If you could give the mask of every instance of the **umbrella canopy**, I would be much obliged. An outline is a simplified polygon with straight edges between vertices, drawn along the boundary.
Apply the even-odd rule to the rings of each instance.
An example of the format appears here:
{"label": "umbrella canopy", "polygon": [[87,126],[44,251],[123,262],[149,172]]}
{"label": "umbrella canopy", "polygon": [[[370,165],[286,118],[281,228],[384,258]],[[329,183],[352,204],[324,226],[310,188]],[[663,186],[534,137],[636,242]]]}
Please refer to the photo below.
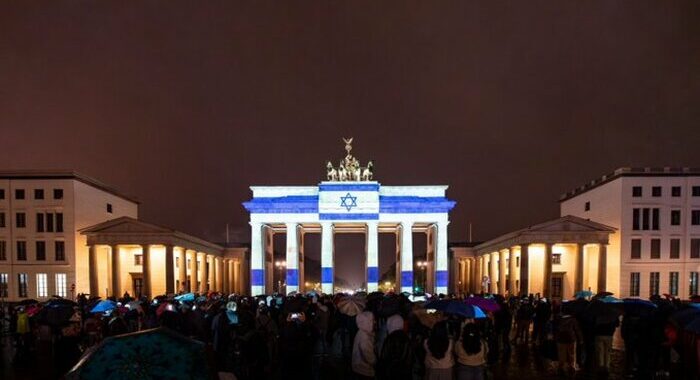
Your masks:
{"label": "umbrella canopy", "polygon": [[650,301],[640,299],[630,298],[625,298],[623,301],[623,310],[626,315],[643,317],[644,316],[649,316],[657,309],[657,305]]}
{"label": "umbrella canopy", "polygon": [[70,320],[74,313],[74,307],[66,304],[46,304],[37,315],[38,321],[39,323],[57,327],[70,323]]}
{"label": "umbrella canopy", "polygon": [[184,302],[193,302],[195,301],[195,297],[194,293],[187,293],[180,295],[173,298],[177,301]]}
{"label": "umbrella canopy", "polygon": [[622,308],[618,307],[622,304],[619,302],[605,302],[602,297],[601,299],[596,299],[589,304],[585,312],[591,317],[594,318],[595,323],[599,325],[614,323],[622,312]]}
{"label": "umbrella canopy", "polygon": [[362,312],[365,308],[366,304],[366,298],[362,297],[347,296],[338,300],[337,305],[338,310],[343,314],[350,316],[355,316]]}
{"label": "umbrella canopy", "polygon": [[486,315],[482,309],[475,305],[470,305],[458,300],[438,300],[429,302],[425,306],[426,309],[433,309],[444,312],[444,313],[458,315],[467,318],[486,318]]}
{"label": "umbrella canopy", "polygon": [[41,305],[37,304],[33,304],[25,307],[25,311],[29,317],[31,317],[38,314],[42,309]]}
{"label": "umbrella canopy", "polygon": [[58,305],[64,306],[75,307],[79,305],[74,301],[62,298],[53,298],[45,303],[45,306],[60,306]]}
{"label": "umbrella canopy", "polygon": [[464,300],[465,304],[477,306],[484,311],[490,312],[494,312],[500,310],[500,306],[495,299],[478,297],[469,297]]}
{"label": "umbrella canopy", "polygon": [[684,326],[692,322],[697,319],[700,319],[700,309],[693,308],[687,308],[674,313],[671,318],[676,321],[679,325]]}
{"label": "umbrella canopy", "polygon": [[109,300],[102,300],[97,303],[91,310],[92,313],[97,313],[110,311],[116,308],[117,307],[116,302]]}
{"label": "umbrella canopy", "polygon": [[600,291],[602,292],[599,292],[593,297],[598,298],[603,298],[609,296],[611,296],[615,293],[604,291]]}
{"label": "umbrella canopy", "polygon": [[212,375],[212,370],[208,365],[205,354],[205,347],[204,343],[188,338],[166,328],[157,328],[108,338],[88,351],[71,371],[66,375],[66,379],[153,379],[157,378],[180,379],[209,379]]}
{"label": "umbrella canopy", "polygon": [[616,298],[612,296],[606,296],[604,297],[599,299],[601,302],[606,303],[623,303],[623,300]]}
{"label": "umbrella canopy", "polygon": [[439,321],[443,320],[443,316],[439,313],[428,313],[427,309],[422,308],[418,308],[412,311],[416,317],[421,324],[427,327],[432,329]]}
{"label": "umbrella canopy", "polygon": [[571,301],[564,301],[562,304],[562,311],[563,313],[577,316],[584,312],[587,308],[590,302],[584,298],[578,298]]}
{"label": "umbrella canopy", "polygon": [[684,330],[700,335],[700,318],[697,318],[684,327]]}
{"label": "umbrella canopy", "polygon": [[700,309],[700,303],[694,302],[693,303],[689,303],[688,305],[693,308]]}
{"label": "umbrella canopy", "polygon": [[591,291],[587,290],[583,290],[575,293],[574,297],[577,298],[588,298],[593,296],[593,294]]}

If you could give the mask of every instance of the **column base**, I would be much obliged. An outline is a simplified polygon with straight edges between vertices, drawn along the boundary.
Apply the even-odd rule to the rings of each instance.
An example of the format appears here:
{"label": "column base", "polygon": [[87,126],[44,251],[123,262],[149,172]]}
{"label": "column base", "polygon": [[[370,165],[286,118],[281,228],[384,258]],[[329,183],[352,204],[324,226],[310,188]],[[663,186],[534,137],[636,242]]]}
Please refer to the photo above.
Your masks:
{"label": "column base", "polygon": [[251,294],[252,296],[265,295],[264,286],[254,285],[252,286],[251,287]]}
{"label": "column base", "polygon": [[333,294],[333,284],[331,283],[322,283],[322,292],[325,294]]}
{"label": "column base", "polygon": [[367,292],[369,293],[378,291],[378,283],[368,283],[367,286]]}
{"label": "column base", "polygon": [[413,288],[409,286],[410,287],[402,286],[401,289],[402,294],[404,292],[408,293],[413,294]]}
{"label": "column base", "polygon": [[447,287],[439,286],[437,287],[436,288],[436,294],[446,294],[448,293],[448,289]]}
{"label": "column base", "polygon": [[298,286],[291,285],[287,285],[286,288],[287,295],[288,295],[293,292],[299,292],[299,290]]}

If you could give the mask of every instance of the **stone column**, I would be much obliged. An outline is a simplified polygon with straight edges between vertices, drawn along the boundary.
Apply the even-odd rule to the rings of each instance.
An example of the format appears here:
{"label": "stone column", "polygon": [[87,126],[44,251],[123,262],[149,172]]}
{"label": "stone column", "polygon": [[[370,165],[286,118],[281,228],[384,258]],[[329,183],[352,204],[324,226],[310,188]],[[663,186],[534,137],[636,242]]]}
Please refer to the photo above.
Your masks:
{"label": "stone column", "polygon": [[367,274],[366,272],[367,280],[367,292],[373,292],[378,290],[379,275],[378,240],[378,222],[373,221],[367,222],[366,239],[366,260]]}
{"label": "stone column", "polygon": [[574,280],[575,285],[574,288],[574,293],[578,292],[583,290],[583,282],[584,250],[585,244],[581,243],[577,244],[576,256]]}
{"label": "stone column", "polygon": [[263,252],[262,229],[263,227],[261,223],[251,222],[251,264],[250,262],[251,272],[250,278],[251,286],[251,295],[254,296],[265,294],[266,291],[265,286],[265,258]]}
{"label": "stone column", "polygon": [[165,278],[166,284],[165,288],[168,295],[176,293],[175,292],[174,264],[174,247],[171,245],[165,245]]}
{"label": "stone column", "polygon": [[223,267],[222,262],[222,258],[218,257],[215,258],[216,268],[216,289],[219,293],[224,291],[223,281],[224,283]]}
{"label": "stone column", "polygon": [[545,245],[544,265],[543,272],[543,285],[542,296],[549,299],[551,296],[551,288],[552,266],[552,262],[553,244],[547,243]]}
{"label": "stone column", "polygon": [[326,294],[332,294],[334,291],[334,275],[333,271],[334,259],[333,224],[329,222],[321,222],[321,235],[322,233],[321,242],[321,276],[322,292]]}
{"label": "stone column", "polygon": [[98,282],[97,259],[97,249],[96,245],[89,245],[89,286],[90,296],[98,296],[99,294]]}
{"label": "stone column", "polygon": [[207,291],[208,267],[206,259],[206,255],[202,252],[197,253],[199,272],[199,293],[206,293]]}
{"label": "stone column", "polygon": [[221,273],[222,277],[222,292],[227,293],[231,293],[230,284],[228,276],[228,260],[226,259],[222,259]]}
{"label": "stone column", "polygon": [[198,273],[197,256],[197,252],[193,250],[192,252],[191,250],[190,267],[189,293],[190,292],[194,293],[199,291],[198,284]]}
{"label": "stone column", "polygon": [[287,265],[286,274],[286,293],[289,294],[290,292],[299,291],[299,271],[298,269],[299,261],[298,238],[297,223],[286,223],[286,261]]}
{"label": "stone column", "polygon": [[521,295],[525,296],[529,295],[529,244],[521,244],[520,247],[520,275],[519,279],[520,283],[520,291]]}
{"label": "stone column", "polygon": [[120,262],[119,245],[112,245],[111,248],[111,270],[112,288],[112,295],[118,298],[121,297],[120,268]]}
{"label": "stone column", "polygon": [[598,273],[598,287],[597,291],[599,292],[606,291],[607,283],[606,285],[607,267],[607,244],[599,244],[599,250]]}
{"label": "stone column", "polygon": [[151,248],[149,244],[144,244],[146,245],[141,245],[142,251],[142,271],[143,281],[141,295],[144,295],[150,298],[152,294],[151,289],[151,282],[150,259],[150,250]]}
{"label": "stone column", "polygon": [[401,258],[400,262],[401,272],[401,292],[406,292],[413,293],[413,258],[412,235],[412,222],[401,222]]}
{"label": "stone column", "polygon": [[506,295],[506,290],[507,286],[506,285],[507,279],[506,275],[507,271],[507,256],[509,252],[508,249],[503,249],[499,251],[499,279],[498,292],[502,295]]}
{"label": "stone column", "polygon": [[445,221],[446,222],[438,222],[436,226],[437,232],[435,238],[437,239],[435,243],[435,292],[438,294],[448,294],[448,240],[448,232],[447,230],[449,222]]}
{"label": "stone column", "polygon": [[512,246],[509,250],[509,270],[510,294],[513,295],[517,295],[519,291],[516,287],[516,270],[517,272],[516,261],[517,263],[515,252]]}
{"label": "stone column", "polygon": [[239,284],[241,283],[240,278],[242,273],[239,266],[238,262],[230,259],[229,264],[229,281],[231,285],[230,288],[232,293],[239,293],[243,292],[242,286]]}
{"label": "stone column", "polygon": [[179,257],[178,270],[179,287],[180,287],[179,291],[183,292],[187,292],[188,288],[186,284],[187,280],[187,259],[186,261],[187,256],[186,249],[183,247]]}
{"label": "stone column", "polygon": [[215,257],[212,255],[205,255],[205,259],[208,265],[207,264],[208,285],[206,289],[210,292],[216,290],[216,276]]}

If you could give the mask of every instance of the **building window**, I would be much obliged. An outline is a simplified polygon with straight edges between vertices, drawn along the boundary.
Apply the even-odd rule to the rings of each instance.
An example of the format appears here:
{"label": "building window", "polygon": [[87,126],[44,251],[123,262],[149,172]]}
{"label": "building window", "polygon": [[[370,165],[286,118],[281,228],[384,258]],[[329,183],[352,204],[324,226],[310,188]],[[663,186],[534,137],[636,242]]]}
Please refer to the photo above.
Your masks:
{"label": "building window", "polygon": [[690,272],[689,281],[689,295],[692,296],[698,295],[698,289],[699,273],[697,272]]}
{"label": "building window", "polygon": [[660,186],[653,186],[652,189],[652,197],[661,197],[662,195],[662,187]]}
{"label": "building window", "polygon": [[37,213],[36,216],[36,228],[37,232],[44,232],[44,214],[42,213]]}
{"label": "building window", "polygon": [[640,294],[640,273],[638,272],[631,272],[630,281],[630,296],[633,297],[638,297]]}
{"label": "building window", "polygon": [[672,189],[671,193],[672,197],[680,197],[681,195],[681,187],[679,186],[673,186]]}
{"label": "building window", "polygon": [[631,242],[631,258],[634,259],[640,259],[641,257],[641,239],[632,239]]}
{"label": "building window", "polygon": [[693,197],[697,197],[700,196],[700,186],[693,186],[692,189],[692,195]]}
{"label": "building window", "polygon": [[15,199],[20,200],[26,199],[25,198],[25,193],[24,189],[15,189]]}
{"label": "building window", "polygon": [[46,231],[49,232],[54,232],[54,214],[50,213],[47,213],[46,216]]}
{"label": "building window", "polygon": [[65,259],[65,242],[63,241],[55,241],[55,260],[58,261],[64,261]]}
{"label": "building window", "polygon": [[589,211],[590,209],[590,201],[589,201],[585,202],[584,212],[585,211]]}
{"label": "building window", "polygon": [[633,230],[639,230],[640,228],[640,209],[638,208],[634,208],[633,211]]}
{"label": "building window", "polygon": [[640,186],[634,186],[632,189],[632,196],[635,197],[641,197],[642,195],[642,187]]}
{"label": "building window", "polygon": [[0,261],[4,261],[7,260],[7,254],[6,245],[6,241],[2,240],[1,242],[0,240]]}
{"label": "building window", "polygon": [[660,259],[660,249],[661,243],[660,239],[651,239],[651,241],[650,248],[651,246],[650,255],[651,259]]}
{"label": "building window", "polygon": [[551,257],[552,264],[561,264],[561,259],[562,255],[558,253],[554,253],[553,255],[552,253],[552,259]]}
{"label": "building window", "polygon": [[5,191],[4,189],[0,189],[0,200],[4,200],[5,198]]}
{"label": "building window", "polygon": [[651,272],[650,275],[649,292],[649,297],[660,294],[659,293],[659,285],[660,273],[658,272]]}
{"label": "building window", "polygon": [[26,245],[26,241],[18,241],[16,242],[17,248],[17,260],[20,261],[26,261],[27,259]]}
{"label": "building window", "polygon": [[113,208],[112,204],[108,203],[107,202],[106,208],[108,213],[113,213]]}
{"label": "building window", "polygon": [[646,208],[642,209],[642,230],[649,230],[649,218],[650,214],[649,212],[649,208]]}
{"label": "building window", "polygon": [[65,273],[56,273],[55,276],[55,283],[56,295],[57,295],[64,298],[67,296],[67,277]]}
{"label": "building window", "polygon": [[37,200],[43,200],[44,198],[44,190],[42,189],[35,189],[34,192],[34,199]]}
{"label": "building window", "polygon": [[652,230],[659,230],[659,217],[660,211],[659,213],[659,208],[653,208],[652,211]]}
{"label": "building window", "polygon": [[694,225],[700,225],[700,210],[692,210],[691,213],[691,224]]}
{"label": "building window", "polygon": [[37,297],[48,297],[47,278],[47,274],[45,273],[38,273],[36,274],[37,284]]}
{"label": "building window", "polygon": [[25,273],[18,273],[18,297],[23,298],[27,298],[28,294],[27,293],[27,289],[28,275]]}
{"label": "building window", "polygon": [[669,294],[673,296],[678,296],[679,274],[679,272],[670,272],[669,275]]}
{"label": "building window", "polygon": [[25,228],[26,226],[26,214],[24,213],[16,213],[16,227],[19,228]]}
{"label": "building window", "polygon": [[690,258],[700,258],[700,239],[691,239],[691,247]]}
{"label": "building window", "polygon": [[676,226],[680,225],[681,223],[681,210],[671,210],[671,225]]}
{"label": "building window", "polygon": [[36,260],[39,261],[45,261],[46,259],[46,245],[44,241],[36,241]]}
{"label": "building window", "polygon": [[680,239],[675,238],[671,238],[673,239],[670,239],[670,258],[672,259],[676,259],[680,258]]}
{"label": "building window", "polygon": [[137,255],[134,255],[134,265],[137,266],[141,266],[143,261],[143,256],[139,254],[135,254]]}
{"label": "building window", "polygon": [[63,189],[53,189],[53,198],[58,200],[59,199],[63,199]]}
{"label": "building window", "polygon": [[7,298],[8,296],[8,276],[10,276],[6,273],[0,273],[0,298]]}
{"label": "building window", "polygon": [[63,214],[61,213],[57,213],[55,214],[56,220],[56,232],[63,232]]}
{"label": "building window", "polygon": [[5,214],[4,212],[0,212],[0,228],[5,228],[6,226]]}

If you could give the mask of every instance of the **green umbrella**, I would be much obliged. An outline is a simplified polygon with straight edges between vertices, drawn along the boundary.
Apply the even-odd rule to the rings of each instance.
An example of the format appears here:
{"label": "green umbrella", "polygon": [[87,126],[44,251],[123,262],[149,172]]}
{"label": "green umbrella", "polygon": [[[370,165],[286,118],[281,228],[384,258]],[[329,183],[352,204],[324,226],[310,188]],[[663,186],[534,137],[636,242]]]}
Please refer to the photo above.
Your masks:
{"label": "green umbrella", "polygon": [[211,379],[213,371],[208,365],[205,352],[205,344],[199,341],[188,338],[166,328],[157,328],[108,338],[98,345],[87,351],[73,369],[66,375],[66,379],[153,379],[157,378],[170,379]]}

